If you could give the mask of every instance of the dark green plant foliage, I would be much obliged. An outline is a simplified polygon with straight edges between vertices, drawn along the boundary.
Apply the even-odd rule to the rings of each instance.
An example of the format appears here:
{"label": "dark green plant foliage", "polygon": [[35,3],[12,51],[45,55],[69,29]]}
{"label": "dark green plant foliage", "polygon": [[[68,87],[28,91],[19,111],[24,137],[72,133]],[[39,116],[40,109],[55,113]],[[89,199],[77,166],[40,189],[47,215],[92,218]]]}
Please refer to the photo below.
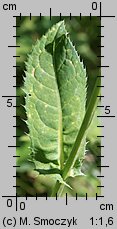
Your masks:
{"label": "dark green plant foliage", "polygon": [[[69,17],[62,17],[65,21],[66,27],[69,32],[71,40],[73,41],[78,52],[83,59],[84,62],[87,67],[88,78],[87,87],[87,101],[89,100],[91,95],[95,80],[97,75],[100,75],[100,69],[96,67],[100,64],[100,58],[97,58],[98,55],[101,55],[100,50],[97,46],[100,45],[100,39],[96,36],[100,35],[100,28],[96,26],[100,25],[100,20],[96,17],[92,17],[92,20],[90,22],[89,17],[82,17],[81,21],[79,17],[72,17],[72,20],[70,22]],[[17,165],[22,166],[19,168],[17,168],[18,174],[21,178],[17,180],[17,185],[20,185],[20,188],[16,189],[19,196],[25,196],[25,192],[29,195],[35,196],[36,192],[40,196],[47,192],[49,196],[53,188],[55,182],[52,178],[52,174],[47,176],[38,174],[38,176],[31,178],[33,172],[34,166],[31,159],[31,150],[29,149],[30,141],[29,137],[24,134],[29,132],[26,123],[22,120],[26,119],[26,115],[25,110],[21,105],[17,110],[17,115],[21,117],[17,119],[17,123],[20,127],[17,130],[17,135],[22,137],[17,138],[17,145],[20,145],[20,148],[17,148],[17,155],[20,155],[20,158],[17,158]],[[96,144],[96,136],[101,135],[100,128],[96,128],[97,125],[100,125],[99,120],[95,115],[93,123],[90,127],[87,133],[87,138],[88,144],[86,145],[87,153],[82,167],[82,171],[88,176],[83,177],[83,176],[70,179],[69,185],[73,187],[74,191],[69,189],[65,186],[64,192],[71,196],[75,196],[75,192],[77,192],[79,196],[85,196],[86,191],[89,196],[94,196],[97,191],[99,195],[100,190],[97,190],[97,185],[100,185],[100,180],[96,178],[96,174],[99,175],[99,170],[97,166],[100,162],[99,158],[97,159],[97,155],[100,155],[100,151]],[[41,38],[42,35],[46,33],[46,31],[59,21],[59,17],[52,17],[52,20],[50,22],[49,17],[42,17],[42,20],[40,21],[39,17],[32,17],[32,20],[30,21],[28,16],[26,17],[22,17],[22,21],[17,18],[16,24],[20,26],[17,30],[17,35],[21,35],[17,40],[17,45],[21,45],[21,48],[17,48],[17,55],[20,55],[20,58],[17,58],[17,65],[20,65],[21,67],[17,69],[17,76],[16,80],[18,85],[22,87],[23,83],[25,64],[24,62],[27,60],[27,53],[29,53],[33,43],[35,45],[36,40]],[[17,99],[17,105],[25,104],[24,98],[24,94],[21,88],[17,88],[17,95],[21,97]],[[25,178],[25,172],[30,170],[29,179]],[[100,145],[100,140],[98,137],[98,145]],[[38,161],[36,165],[38,168]],[[25,184],[24,186],[23,180],[24,180]],[[42,185],[44,187],[41,189]],[[31,188],[33,191],[32,193]]]}

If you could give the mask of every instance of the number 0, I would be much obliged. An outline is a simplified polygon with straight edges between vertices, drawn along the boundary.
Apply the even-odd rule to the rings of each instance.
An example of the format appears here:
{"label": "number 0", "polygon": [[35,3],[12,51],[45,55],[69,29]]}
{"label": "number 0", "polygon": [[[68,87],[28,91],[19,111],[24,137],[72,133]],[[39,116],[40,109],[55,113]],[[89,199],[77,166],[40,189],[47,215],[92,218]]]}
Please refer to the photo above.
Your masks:
{"label": "number 0", "polygon": [[12,199],[8,199],[7,202],[7,207],[12,207]]}
{"label": "number 0", "polygon": [[92,8],[93,10],[97,10],[97,2],[92,2]]}

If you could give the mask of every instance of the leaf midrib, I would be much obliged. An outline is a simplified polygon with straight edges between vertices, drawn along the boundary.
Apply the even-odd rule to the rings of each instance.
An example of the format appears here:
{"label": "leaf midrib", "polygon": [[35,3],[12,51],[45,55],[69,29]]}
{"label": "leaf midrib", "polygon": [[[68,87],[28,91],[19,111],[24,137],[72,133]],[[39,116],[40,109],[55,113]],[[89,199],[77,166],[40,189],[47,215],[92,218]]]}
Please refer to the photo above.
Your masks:
{"label": "leaf midrib", "polygon": [[58,100],[59,108],[59,118],[58,133],[58,153],[60,161],[59,160],[60,164],[60,170],[62,171],[64,164],[64,154],[63,139],[63,131],[62,116],[62,112],[61,99],[59,91],[57,76],[57,74],[55,64],[55,57],[54,59],[55,53],[55,41],[53,44],[53,53],[52,57],[53,61],[53,66],[55,74],[56,81],[57,91]]}

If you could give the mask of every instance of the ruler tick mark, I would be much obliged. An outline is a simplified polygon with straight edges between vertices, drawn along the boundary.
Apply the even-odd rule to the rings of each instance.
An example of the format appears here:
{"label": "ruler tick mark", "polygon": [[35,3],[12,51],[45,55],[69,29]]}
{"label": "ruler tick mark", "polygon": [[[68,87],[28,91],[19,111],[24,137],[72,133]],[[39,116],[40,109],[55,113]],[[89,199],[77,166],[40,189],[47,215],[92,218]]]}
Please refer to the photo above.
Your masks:
{"label": "ruler tick mark", "polygon": [[15,15],[17,16],[14,15],[13,17],[18,18],[19,17],[21,21],[21,12],[19,16]]}
{"label": "ruler tick mark", "polygon": [[1,96],[3,97],[7,97],[5,98],[9,97],[13,98],[13,97],[17,98],[15,97],[21,97],[19,96]]}
{"label": "ruler tick mark", "polygon": [[101,108],[105,106],[101,105],[97,105],[97,107],[100,107]]}
{"label": "ruler tick mark", "polygon": [[102,48],[105,46],[101,45],[96,46]]}
{"label": "ruler tick mark", "polygon": [[52,11],[50,7],[50,21],[52,17]]}
{"label": "ruler tick mark", "polygon": [[[107,15],[102,15],[101,18],[115,18],[115,16]],[[96,16],[99,17],[101,16]]]}
{"label": "ruler tick mark", "polygon": [[12,146],[10,145],[7,147],[12,148],[17,148],[21,146],[15,146],[17,145]]}
{"label": "ruler tick mark", "polygon": [[86,192],[86,201],[88,198],[88,196]]}
{"label": "ruler tick mark", "polygon": [[32,19],[31,12],[30,14],[30,21]]}
{"label": "ruler tick mark", "polygon": [[104,135],[99,135],[96,137],[103,138],[104,138]]}
{"label": "ruler tick mark", "polygon": [[26,194],[25,196],[27,201],[28,197],[27,193],[26,192]]}
{"label": "ruler tick mark", "polygon": [[104,88],[104,86],[102,85],[97,85],[97,87]]}
{"label": "ruler tick mark", "polygon": [[100,195],[99,196],[96,192],[96,200],[99,198],[104,198],[104,196]]}
{"label": "ruler tick mark", "polygon": [[101,95],[100,95],[96,97],[103,98],[105,97]]}
{"label": "ruler tick mark", "polygon": [[18,68],[22,66],[13,66],[14,68]]}
{"label": "ruler tick mark", "polygon": [[100,1],[100,14],[99,17],[101,21],[102,11],[102,5]]}
{"label": "ruler tick mark", "polygon": [[16,38],[18,37],[19,38],[21,36],[17,35],[12,36]]}
{"label": "ruler tick mark", "polygon": [[92,18],[92,16],[90,12],[90,21]]}
{"label": "ruler tick mark", "polygon": [[17,45],[12,46],[14,45],[10,46],[7,47],[14,48],[21,47]]}
{"label": "ruler tick mark", "polygon": [[96,66],[99,67],[104,68],[102,67],[107,68],[110,66],[106,65],[100,65]]}
{"label": "ruler tick mark", "polygon": [[104,35],[99,35],[96,37],[104,38]]}
{"label": "ruler tick mark", "polygon": [[101,166],[96,166],[99,167],[104,168],[108,168],[110,166],[106,165],[99,165]]}
{"label": "ruler tick mark", "polygon": [[18,185],[14,185],[13,188],[20,188],[20,186]]}
{"label": "ruler tick mark", "polygon": [[70,21],[72,18],[72,16],[70,12]]}
{"label": "ruler tick mark", "polygon": [[96,57],[103,58],[105,57],[103,55],[99,55]]}
{"label": "ruler tick mark", "polygon": [[100,76],[102,75],[96,77],[101,77],[101,78],[105,76]]}
{"label": "ruler tick mark", "polygon": [[104,178],[104,176],[100,175],[96,176],[99,178]]}
{"label": "ruler tick mark", "polygon": [[82,14],[80,12],[80,19],[81,21]]}
{"label": "ruler tick mark", "polygon": [[100,25],[96,27],[102,27],[103,28],[105,26]]}
{"label": "ruler tick mark", "polygon": [[16,193],[16,212],[18,209],[18,203],[17,192]]}
{"label": "ruler tick mark", "polygon": [[68,204],[68,200],[67,193],[66,194],[66,206]]}
{"label": "ruler tick mark", "polygon": [[100,128],[104,128],[104,126],[102,125],[96,127]]}
{"label": "ruler tick mark", "polygon": [[15,76],[15,75],[12,77],[21,77],[19,76]]}
{"label": "ruler tick mark", "polygon": [[62,16],[60,12],[60,20],[62,20]]}
{"label": "ruler tick mark", "polygon": [[112,115],[114,116],[109,116],[105,115],[107,116],[101,115],[100,115],[96,117],[105,118],[114,118],[116,116]]}
{"label": "ruler tick mark", "polygon": [[21,136],[16,135],[18,136],[14,136],[12,137],[16,138]]}
{"label": "ruler tick mark", "polygon": [[19,107],[21,106],[19,105],[13,105],[14,108]]}
{"label": "ruler tick mark", "polygon": [[15,25],[12,27],[21,27],[19,25]]}
{"label": "ruler tick mark", "polygon": [[20,59],[20,56],[16,55],[18,56],[13,56],[14,58],[18,58],[19,57]]}
{"label": "ruler tick mark", "polygon": [[19,125],[14,125],[13,128],[19,128],[21,126]]}
{"label": "ruler tick mark", "polygon": [[14,175],[13,178],[20,178],[20,175]]}
{"label": "ruler tick mark", "polygon": [[14,165],[16,166],[12,166],[15,168],[20,168],[20,166]]}
{"label": "ruler tick mark", "polygon": [[105,187],[103,185],[100,185],[96,187],[103,188]]}

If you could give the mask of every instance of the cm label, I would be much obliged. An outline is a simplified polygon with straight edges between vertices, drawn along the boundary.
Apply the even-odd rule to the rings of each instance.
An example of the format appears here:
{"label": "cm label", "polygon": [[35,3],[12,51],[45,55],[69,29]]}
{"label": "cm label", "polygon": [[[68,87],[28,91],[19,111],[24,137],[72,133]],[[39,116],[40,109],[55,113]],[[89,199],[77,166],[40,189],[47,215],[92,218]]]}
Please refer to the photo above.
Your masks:
{"label": "cm label", "polygon": [[7,10],[10,11],[13,10],[11,11],[16,10],[16,4],[3,4],[3,10]]}
{"label": "cm label", "polygon": [[106,210],[113,211],[114,206],[112,205],[114,204],[100,204],[100,210],[104,210],[108,211]]}

